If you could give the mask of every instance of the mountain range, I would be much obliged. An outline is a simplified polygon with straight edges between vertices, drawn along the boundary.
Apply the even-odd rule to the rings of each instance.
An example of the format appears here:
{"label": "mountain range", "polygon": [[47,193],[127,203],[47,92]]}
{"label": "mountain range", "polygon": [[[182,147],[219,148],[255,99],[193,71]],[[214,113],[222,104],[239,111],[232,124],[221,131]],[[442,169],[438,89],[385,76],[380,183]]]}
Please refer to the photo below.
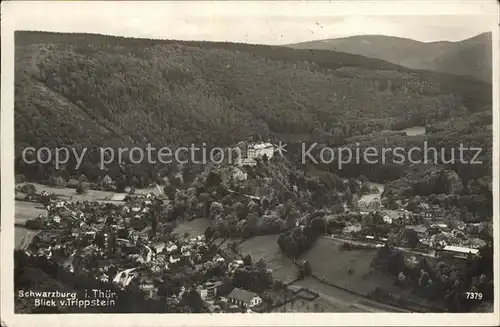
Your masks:
{"label": "mountain range", "polygon": [[[245,44],[123,38],[102,35],[34,32],[15,32],[15,146],[18,159],[24,147],[117,147],[145,146],[177,148],[185,145],[205,143],[209,146],[227,146],[249,138],[282,140],[289,143],[294,139],[343,144],[353,137],[364,136],[372,143],[376,141],[371,133],[387,130],[399,130],[413,126],[436,125],[435,142],[429,135],[429,143],[451,147],[465,135],[481,146],[492,140],[490,131],[484,131],[478,126],[491,124],[491,85],[472,77],[424,70],[415,70],[382,60],[337,51],[297,49],[287,47]],[[83,172],[90,179],[105,173],[94,166],[99,157],[89,157],[89,165],[82,164],[80,171],[57,171],[47,165],[18,165],[15,170],[33,179],[64,174],[64,178]],[[362,173],[366,176],[382,174],[371,165]],[[147,168],[140,165],[132,165],[141,175]],[[357,176],[361,173],[357,164],[351,173]],[[394,138],[399,142],[407,142],[399,137]],[[465,171],[472,173],[470,164]]]}
{"label": "mountain range", "polygon": [[488,32],[457,42],[444,41],[432,42],[422,42],[411,39],[380,35],[363,35],[332,39],[320,40],[288,45],[291,47],[297,49],[331,50],[361,55],[366,57],[379,59],[414,69],[422,69],[471,76],[486,82],[491,82],[492,76],[492,33]]}

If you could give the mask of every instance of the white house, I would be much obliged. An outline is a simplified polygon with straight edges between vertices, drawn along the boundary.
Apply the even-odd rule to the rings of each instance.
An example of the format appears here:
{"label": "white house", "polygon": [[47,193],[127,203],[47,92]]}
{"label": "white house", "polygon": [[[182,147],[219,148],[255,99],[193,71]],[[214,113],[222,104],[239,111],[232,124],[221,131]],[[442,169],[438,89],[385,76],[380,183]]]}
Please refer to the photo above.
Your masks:
{"label": "white house", "polygon": [[388,216],[390,215],[385,215],[383,218],[384,223],[388,224],[392,224],[393,220],[392,217]]}
{"label": "white house", "polygon": [[468,255],[478,255],[480,250],[464,247],[448,245],[447,245],[446,244],[441,251],[442,253],[446,253],[456,256],[454,257],[464,258]]}
{"label": "white house", "polygon": [[178,246],[177,245],[173,243],[168,243],[170,244],[166,247],[166,251],[169,253],[177,250],[178,248]]}
{"label": "white house", "polygon": [[243,289],[237,288],[235,288],[228,296],[228,301],[236,305],[244,307],[253,307],[258,305],[263,302],[262,301],[262,297],[261,299],[257,294]]}
{"label": "white house", "polygon": [[179,259],[181,258],[176,258],[174,259],[171,255],[169,259],[170,263],[174,264],[172,263],[176,263],[181,260]]}
{"label": "white house", "polygon": [[260,158],[264,156],[265,155],[270,159],[274,154],[274,146],[270,143],[261,143],[257,144],[249,145],[247,151],[247,156],[250,158]]}
{"label": "white house", "polygon": [[198,293],[199,293],[202,300],[205,301],[208,299],[208,290],[202,286],[198,286],[197,289]]}
{"label": "white house", "polygon": [[255,144],[248,144],[246,151],[246,155],[244,158],[240,158],[236,161],[237,165],[242,166],[255,166],[257,163],[255,159],[262,158],[265,154],[268,159],[274,157],[274,146],[270,143],[259,143]]}

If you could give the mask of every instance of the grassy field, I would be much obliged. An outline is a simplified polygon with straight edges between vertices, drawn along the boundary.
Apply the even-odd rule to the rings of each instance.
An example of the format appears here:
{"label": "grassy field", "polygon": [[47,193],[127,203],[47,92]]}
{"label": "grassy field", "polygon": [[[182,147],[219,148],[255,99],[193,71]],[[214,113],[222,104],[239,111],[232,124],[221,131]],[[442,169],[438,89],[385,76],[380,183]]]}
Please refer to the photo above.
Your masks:
{"label": "grassy field", "polygon": [[[71,188],[57,188],[45,185],[34,183],[32,183],[35,187],[38,193],[44,190],[50,193],[53,193],[60,196],[72,197],[72,201],[89,201],[101,199],[102,200],[109,199],[116,192],[103,191],[93,190],[89,190],[84,194],[77,194],[75,189]],[[16,184],[16,188],[23,185],[25,183]]]}
{"label": "grassy field", "polygon": [[393,281],[390,277],[381,274],[371,268],[371,262],[376,253],[376,250],[361,250],[341,251],[339,242],[329,239],[321,238],[316,243],[313,248],[303,255],[301,259],[308,260],[315,275],[333,284],[353,291],[362,294],[366,294],[377,287],[382,287],[386,289],[394,288]]}
{"label": "grassy field", "polygon": [[36,218],[40,214],[46,217],[47,212],[41,203],[37,203],[22,201],[15,201],[15,223],[24,224],[27,220],[31,218]]}
{"label": "grassy field", "polygon": [[[29,202],[21,201],[15,201],[15,224],[19,224],[24,225],[28,219],[37,217],[40,213],[41,214],[46,217],[46,211],[41,204]],[[15,226],[15,249],[23,249],[27,248],[33,239],[37,232],[36,230],[30,230],[20,226]]]}
{"label": "grassy field", "polygon": [[263,236],[258,236],[248,239],[239,246],[238,249],[244,256],[249,254],[254,262],[263,259],[266,263],[268,268],[272,269],[274,278],[287,282],[294,280],[297,276],[297,271],[291,260],[282,255],[279,249],[277,242],[278,235],[267,235]]}
{"label": "grassy field", "polygon": [[15,243],[14,245],[15,249],[27,249],[29,245],[30,245],[37,233],[37,231],[35,230],[30,230],[23,227],[16,227],[15,230]]}

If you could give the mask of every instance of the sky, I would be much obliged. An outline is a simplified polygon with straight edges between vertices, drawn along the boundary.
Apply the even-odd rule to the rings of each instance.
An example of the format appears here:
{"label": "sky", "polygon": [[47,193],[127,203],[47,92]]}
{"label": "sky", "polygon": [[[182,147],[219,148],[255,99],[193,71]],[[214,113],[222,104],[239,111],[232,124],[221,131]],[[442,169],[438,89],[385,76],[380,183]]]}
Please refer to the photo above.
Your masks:
{"label": "sky", "polygon": [[16,17],[12,21],[16,29],[62,32],[83,32],[134,37],[168,39],[241,42],[277,45],[356,35],[377,34],[409,38],[426,42],[446,40],[459,41],[493,29],[498,11],[495,1],[470,0],[466,1],[429,1],[421,0],[417,2],[393,0],[389,1],[367,1],[363,2],[347,1],[278,2],[266,1],[242,2],[223,1],[217,2],[191,2],[133,1],[107,2],[21,1],[2,5],[2,16]]}

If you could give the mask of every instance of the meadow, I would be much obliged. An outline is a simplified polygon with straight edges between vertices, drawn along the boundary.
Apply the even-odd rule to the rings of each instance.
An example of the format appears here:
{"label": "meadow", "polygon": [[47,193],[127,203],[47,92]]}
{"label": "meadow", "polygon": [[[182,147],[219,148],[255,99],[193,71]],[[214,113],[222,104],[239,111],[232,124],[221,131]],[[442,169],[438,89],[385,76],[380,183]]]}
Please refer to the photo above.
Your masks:
{"label": "meadow", "polygon": [[297,279],[297,270],[293,264],[292,260],[284,256],[281,252],[277,243],[278,235],[265,235],[263,236],[258,236],[248,239],[239,246],[238,249],[243,255],[250,255],[254,262],[262,259],[266,262],[267,268],[273,269],[273,277],[287,283]]}
{"label": "meadow", "polygon": [[46,211],[41,204],[23,201],[15,201],[15,230],[14,234],[15,238],[15,249],[26,249],[29,245],[37,233],[37,230],[32,230],[22,227],[28,219],[37,217],[39,214],[46,215]]}
{"label": "meadow", "polygon": [[341,250],[341,243],[330,239],[322,238],[317,240],[316,244],[299,259],[308,260],[315,276],[337,286],[365,295],[377,287],[392,287],[393,280],[386,276],[381,275],[371,267],[371,263],[377,252],[376,250]]}

